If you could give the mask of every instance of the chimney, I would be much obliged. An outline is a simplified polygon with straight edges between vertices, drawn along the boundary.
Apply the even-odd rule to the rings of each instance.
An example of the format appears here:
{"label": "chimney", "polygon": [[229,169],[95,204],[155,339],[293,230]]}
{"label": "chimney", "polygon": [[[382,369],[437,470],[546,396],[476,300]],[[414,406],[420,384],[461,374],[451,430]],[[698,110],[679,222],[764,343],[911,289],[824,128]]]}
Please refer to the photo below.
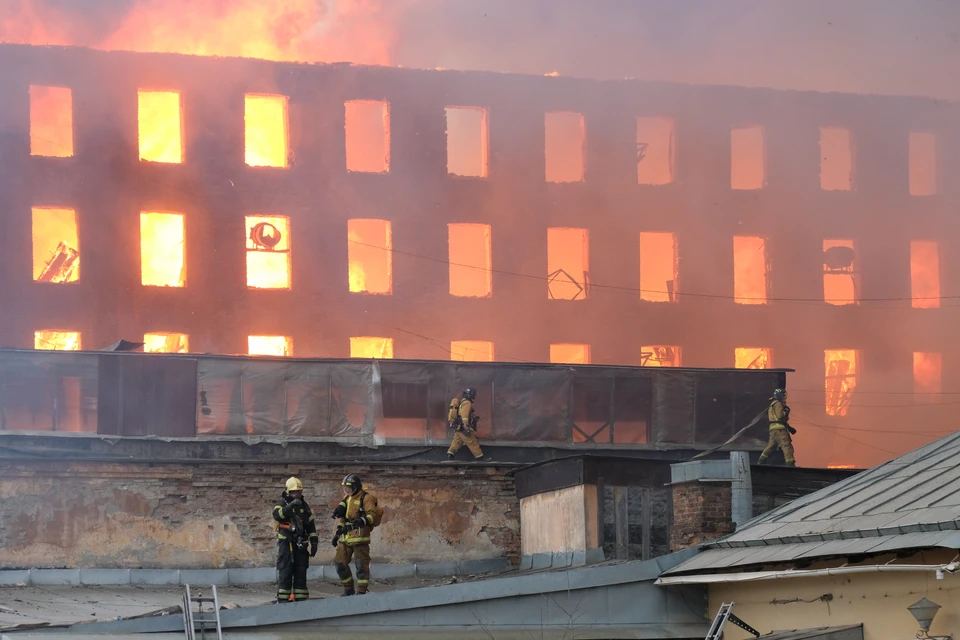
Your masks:
{"label": "chimney", "polygon": [[731,452],[731,460],[701,460],[670,465],[673,503],[673,518],[670,529],[670,551],[678,551],[732,533],[736,527],[750,519],[752,512],[751,504],[752,500],[749,460],[745,452]]}

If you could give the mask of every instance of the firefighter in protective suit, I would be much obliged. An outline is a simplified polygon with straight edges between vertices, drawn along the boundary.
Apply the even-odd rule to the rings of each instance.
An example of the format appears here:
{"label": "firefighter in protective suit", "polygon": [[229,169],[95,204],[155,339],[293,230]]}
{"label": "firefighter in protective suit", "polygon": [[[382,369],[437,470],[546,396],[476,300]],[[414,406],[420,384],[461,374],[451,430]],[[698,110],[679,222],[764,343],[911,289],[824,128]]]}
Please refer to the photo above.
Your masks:
{"label": "firefighter in protective suit", "polygon": [[476,460],[482,460],[484,455],[476,435],[478,418],[473,409],[473,402],[476,397],[477,391],[472,388],[466,388],[460,398],[453,398],[450,403],[448,413],[448,427],[456,430],[447,453],[449,460],[453,460],[455,456],[463,446],[467,447]]}
{"label": "firefighter in protective suit", "polygon": [[[363,490],[363,485],[358,475],[350,473],[342,481],[343,499],[336,508],[333,516],[337,521],[338,526],[332,543],[336,547],[335,560],[335,567],[343,587],[343,596],[351,596],[355,594],[366,594],[369,588],[370,574],[370,541],[373,528],[379,524],[383,514],[375,496]],[[351,558],[354,562],[356,570],[356,581],[352,575],[350,566]]]}
{"label": "firefighter in protective suit", "polygon": [[316,555],[318,548],[318,536],[312,511],[303,498],[303,484],[297,477],[291,477],[286,481],[285,490],[273,511],[278,540],[278,554],[277,563],[278,577],[277,602],[299,601],[308,599],[307,572],[309,558]]}
{"label": "firefighter in protective suit", "polygon": [[768,419],[770,423],[768,444],[759,457],[759,464],[764,464],[771,453],[778,448],[782,450],[785,460],[785,466],[792,467],[796,466],[791,434],[796,433],[795,429],[789,425],[790,408],[786,405],[787,393],[783,388],[775,390],[768,409]]}

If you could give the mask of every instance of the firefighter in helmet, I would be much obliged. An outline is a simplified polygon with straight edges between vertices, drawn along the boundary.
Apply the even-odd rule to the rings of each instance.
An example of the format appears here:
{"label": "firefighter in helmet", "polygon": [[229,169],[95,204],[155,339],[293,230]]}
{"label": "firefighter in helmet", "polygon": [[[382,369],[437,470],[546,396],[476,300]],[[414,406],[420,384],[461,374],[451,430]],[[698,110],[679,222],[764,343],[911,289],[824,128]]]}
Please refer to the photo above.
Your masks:
{"label": "firefighter in helmet", "polygon": [[779,388],[774,391],[768,408],[769,432],[769,438],[768,445],[760,455],[759,464],[764,464],[771,453],[778,448],[783,452],[786,466],[791,467],[796,466],[791,435],[796,433],[795,429],[789,425],[790,407],[786,404],[787,392],[783,389]]}
{"label": "firefighter in helmet", "polygon": [[[344,498],[335,509],[333,517],[337,520],[337,529],[332,543],[336,547],[335,560],[335,567],[342,584],[344,596],[367,593],[369,588],[370,574],[370,541],[373,528],[379,525],[383,512],[377,503],[376,496],[364,491],[360,476],[350,472],[342,481],[341,485]],[[350,564],[352,558],[356,569],[356,580],[352,574]]]}
{"label": "firefighter in helmet", "polygon": [[314,516],[309,506],[303,498],[303,484],[297,477],[291,477],[286,481],[285,490],[273,511],[278,540],[278,556],[277,561],[278,577],[277,602],[299,601],[308,599],[307,572],[310,557],[316,556],[318,548],[318,536],[315,526]]}
{"label": "firefighter in helmet", "polygon": [[477,425],[479,418],[472,407],[477,393],[476,389],[468,388],[462,392],[461,398],[456,397],[451,400],[448,412],[448,427],[456,430],[447,453],[448,459],[453,460],[455,456],[463,446],[467,447],[476,460],[482,460],[484,455],[476,435]]}

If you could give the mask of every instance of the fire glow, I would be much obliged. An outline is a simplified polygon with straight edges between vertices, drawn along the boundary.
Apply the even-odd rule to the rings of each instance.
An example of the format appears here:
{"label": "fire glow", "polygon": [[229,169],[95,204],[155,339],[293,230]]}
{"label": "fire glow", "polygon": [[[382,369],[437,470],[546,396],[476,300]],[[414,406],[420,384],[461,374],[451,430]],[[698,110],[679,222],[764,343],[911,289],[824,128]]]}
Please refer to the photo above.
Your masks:
{"label": "fire glow", "polygon": [[141,230],[141,283],[146,286],[182,287],[186,284],[185,241],[184,216],[179,214],[150,212],[144,212],[140,214]]}
{"label": "fire glow", "polygon": [[175,92],[139,91],[138,96],[138,132],[140,160],[164,163],[183,163],[181,109],[181,95]]}
{"label": "fire glow", "polygon": [[71,157],[74,153],[73,118],[72,91],[68,88],[41,86],[30,86],[30,154],[37,156],[60,157]]}
{"label": "fire glow", "polygon": [[245,161],[247,165],[257,167],[286,167],[288,163],[288,101],[286,96],[266,95],[249,95],[245,95]]}

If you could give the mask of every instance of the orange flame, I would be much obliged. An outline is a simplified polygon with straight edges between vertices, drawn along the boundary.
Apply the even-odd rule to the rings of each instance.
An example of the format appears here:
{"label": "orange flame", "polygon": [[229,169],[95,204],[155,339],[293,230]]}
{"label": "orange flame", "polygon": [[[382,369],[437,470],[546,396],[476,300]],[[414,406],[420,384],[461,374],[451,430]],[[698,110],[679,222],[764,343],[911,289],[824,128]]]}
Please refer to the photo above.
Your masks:
{"label": "orange flame", "polygon": [[378,337],[350,337],[350,358],[357,358],[382,359],[393,359],[393,340],[390,338]]}
{"label": "orange flame", "polygon": [[181,105],[180,94],[175,92],[163,92],[141,91],[138,95],[138,124],[140,159],[157,162],[170,163],[183,163]]}
{"label": "orange flame", "polygon": [[851,397],[857,385],[857,367],[858,353],[854,350],[825,350],[825,390],[826,398],[825,409],[828,416],[846,416]]}
{"label": "orange flame", "polygon": [[288,163],[287,97],[276,95],[245,95],[245,161],[248,166],[286,167]]}
{"label": "orange flame", "polygon": [[140,217],[141,229],[141,284],[149,286],[184,287],[186,280],[186,270],[184,244],[185,237],[184,216],[180,214],[148,212],[142,212]]}
{"label": "orange flame", "polygon": [[41,86],[30,86],[30,137],[31,156],[69,157],[74,155],[73,132],[73,114],[72,91],[68,88]]}
{"label": "orange flame", "polygon": [[0,41],[28,44],[68,45],[89,46],[100,49],[247,57],[283,61],[320,62],[351,62],[361,64],[389,65],[391,51],[396,42],[396,25],[404,4],[379,0],[338,0],[334,2],[320,2],[316,0],[138,0],[121,18],[116,29],[101,38],[87,26],[93,21],[78,19],[72,3],[44,3],[37,0],[22,0],[10,8],[0,9]]}

